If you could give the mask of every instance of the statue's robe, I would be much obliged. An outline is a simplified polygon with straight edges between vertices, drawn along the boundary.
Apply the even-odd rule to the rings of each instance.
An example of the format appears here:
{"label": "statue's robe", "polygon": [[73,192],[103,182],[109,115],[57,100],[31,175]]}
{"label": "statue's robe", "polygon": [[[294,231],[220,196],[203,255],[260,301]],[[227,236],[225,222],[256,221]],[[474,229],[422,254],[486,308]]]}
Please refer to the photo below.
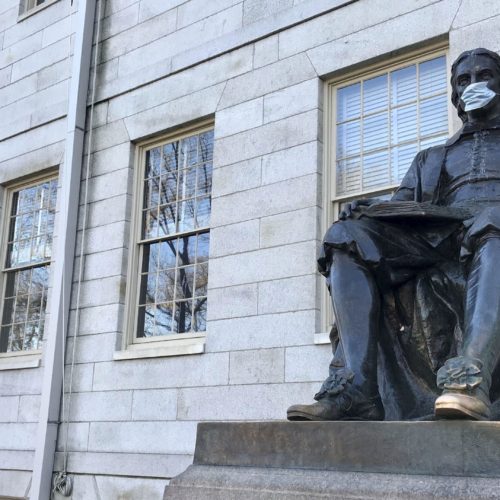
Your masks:
{"label": "statue's robe", "polygon": [[[349,252],[371,270],[382,296],[382,310],[379,341],[378,383],[388,420],[417,418],[432,414],[434,402],[439,392],[436,385],[436,373],[446,360],[461,354],[464,328],[464,306],[467,276],[471,258],[484,236],[500,237],[500,122],[494,122],[480,130],[468,123],[444,145],[420,151],[392,199],[398,201],[428,202],[439,205],[453,205],[452,184],[469,183],[474,188],[488,191],[487,199],[476,202],[474,195],[468,204],[475,215],[463,223],[453,222],[439,225],[392,223],[366,218],[345,220],[334,223],[326,234],[318,263],[320,271],[328,278],[332,252],[336,249]],[[341,342],[334,326],[331,336],[334,355],[328,376],[316,398],[324,397],[345,365]],[[474,163],[483,165],[486,161],[491,168],[477,174],[480,178],[464,179],[464,173],[457,172],[454,180],[450,176],[450,166],[463,169]],[[500,406],[500,371],[498,367],[493,374],[490,398]],[[493,405],[493,416],[497,419],[500,413]]]}

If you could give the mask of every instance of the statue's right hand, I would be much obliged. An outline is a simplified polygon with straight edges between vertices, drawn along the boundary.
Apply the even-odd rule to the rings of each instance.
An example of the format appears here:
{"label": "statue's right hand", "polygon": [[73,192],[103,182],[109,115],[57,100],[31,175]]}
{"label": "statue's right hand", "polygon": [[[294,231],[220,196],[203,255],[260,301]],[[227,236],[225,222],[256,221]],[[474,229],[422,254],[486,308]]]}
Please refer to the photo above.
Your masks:
{"label": "statue's right hand", "polygon": [[356,212],[359,212],[359,207],[364,206],[369,206],[381,200],[375,198],[365,198],[367,199],[354,200],[345,204],[342,210],[339,214],[339,220],[345,220],[349,218],[353,218],[356,214]]}

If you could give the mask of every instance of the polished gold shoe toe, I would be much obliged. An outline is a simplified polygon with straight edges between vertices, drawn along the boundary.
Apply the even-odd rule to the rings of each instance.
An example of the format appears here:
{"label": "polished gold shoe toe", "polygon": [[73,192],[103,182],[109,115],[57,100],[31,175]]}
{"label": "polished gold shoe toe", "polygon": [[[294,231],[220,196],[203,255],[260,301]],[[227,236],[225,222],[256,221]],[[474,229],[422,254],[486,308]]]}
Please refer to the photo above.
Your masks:
{"label": "polished gold shoe toe", "polygon": [[445,391],[441,396],[436,399],[435,406],[435,414],[437,418],[450,419],[490,420],[491,413],[489,405],[482,400],[481,398],[459,392]]}

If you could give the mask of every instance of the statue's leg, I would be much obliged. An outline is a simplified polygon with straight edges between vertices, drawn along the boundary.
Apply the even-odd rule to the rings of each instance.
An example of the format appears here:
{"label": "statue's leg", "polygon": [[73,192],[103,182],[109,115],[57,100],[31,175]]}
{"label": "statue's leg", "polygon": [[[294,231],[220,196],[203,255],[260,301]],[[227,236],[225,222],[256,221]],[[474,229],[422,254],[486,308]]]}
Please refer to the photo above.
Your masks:
{"label": "statue's leg", "polygon": [[438,384],[446,391],[436,400],[436,414],[441,417],[460,418],[489,419],[490,411],[489,391],[491,384],[491,375],[499,360],[500,354],[500,280],[498,276],[498,257],[500,253],[500,237],[482,238],[478,245],[472,260],[468,278],[465,311],[465,325],[463,355],[449,360],[438,372]]}
{"label": "statue's leg", "polygon": [[335,358],[343,358],[344,366],[331,366],[330,375],[315,398],[318,402],[311,405],[293,405],[287,412],[289,420],[384,420],[384,411],[378,390],[377,377],[377,343],[380,309],[380,294],[373,277],[369,271],[351,255],[342,250],[333,250],[329,277],[333,308],[341,342],[338,344]]}
{"label": "statue's leg", "polygon": [[368,396],[378,396],[377,371],[377,341],[380,318],[380,310],[381,304],[380,293],[370,271],[353,256],[341,250],[334,250],[332,257],[332,262],[329,279],[333,309],[339,332],[347,368],[354,373],[353,384]]}
{"label": "statue's leg", "polygon": [[491,374],[499,360],[500,354],[500,279],[498,273],[498,259],[500,255],[500,238],[487,238],[474,256],[468,279],[465,316],[464,355],[472,358],[476,358],[481,360],[486,371]]}

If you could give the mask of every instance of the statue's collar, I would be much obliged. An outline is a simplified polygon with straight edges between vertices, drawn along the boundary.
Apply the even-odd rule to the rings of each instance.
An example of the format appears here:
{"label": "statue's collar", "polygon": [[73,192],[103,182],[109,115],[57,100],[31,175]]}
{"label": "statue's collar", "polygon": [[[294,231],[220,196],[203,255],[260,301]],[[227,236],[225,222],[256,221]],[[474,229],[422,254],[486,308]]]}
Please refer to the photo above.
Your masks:
{"label": "statue's collar", "polygon": [[485,130],[500,129],[500,119],[497,119],[486,122],[479,124],[474,124],[466,122],[455,134],[446,141],[445,147],[449,147],[456,143],[462,136],[471,134],[480,130]]}

